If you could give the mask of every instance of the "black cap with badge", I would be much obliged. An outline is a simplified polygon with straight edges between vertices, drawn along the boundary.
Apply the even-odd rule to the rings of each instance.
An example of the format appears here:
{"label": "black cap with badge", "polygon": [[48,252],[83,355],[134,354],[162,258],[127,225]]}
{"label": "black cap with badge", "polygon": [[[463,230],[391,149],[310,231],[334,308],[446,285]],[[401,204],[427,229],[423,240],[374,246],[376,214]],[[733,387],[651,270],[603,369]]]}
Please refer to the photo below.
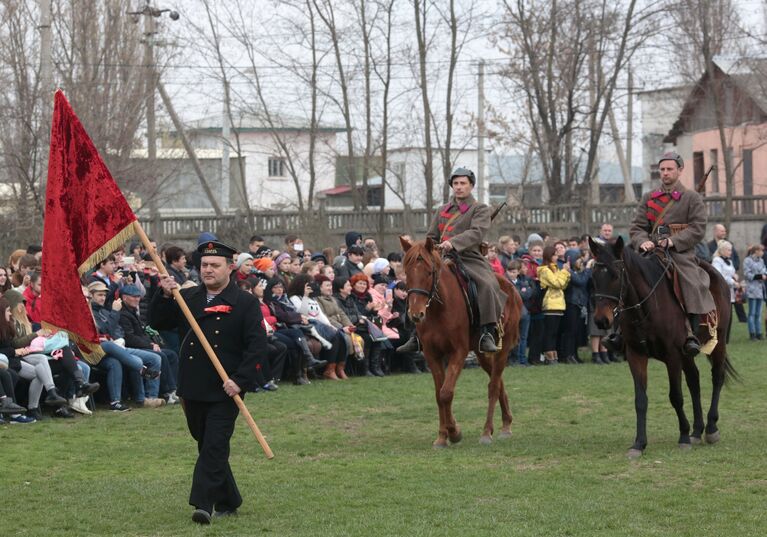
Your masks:
{"label": "black cap with badge", "polygon": [[226,258],[227,260],[231,260],[234,256],[237,250],[218,241],[213,240],[201,243],[198,247],[197,250],[201,257],[210,256],[217,256]]}

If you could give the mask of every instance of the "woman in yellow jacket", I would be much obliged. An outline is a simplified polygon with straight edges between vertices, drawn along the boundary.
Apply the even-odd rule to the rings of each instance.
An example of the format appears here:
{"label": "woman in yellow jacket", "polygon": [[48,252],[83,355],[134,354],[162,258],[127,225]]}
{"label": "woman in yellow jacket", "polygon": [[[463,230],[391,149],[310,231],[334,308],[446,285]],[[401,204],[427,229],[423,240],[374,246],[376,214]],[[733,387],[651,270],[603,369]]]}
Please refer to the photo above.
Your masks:
{"label": "woman in yellow jacket", "polygon": [[561,323],[566,307],[564,291],[570,283],[570,270],[569,263],[565,263],[560,270],[557,264],[557,255],[554,246],[547,246],[543,252],[543,263],[538,267],[537,272],[541,287],[544,292],[542,307],[544,315],[544,341],[543,348],[547,365],[558,365],[557,344]]}

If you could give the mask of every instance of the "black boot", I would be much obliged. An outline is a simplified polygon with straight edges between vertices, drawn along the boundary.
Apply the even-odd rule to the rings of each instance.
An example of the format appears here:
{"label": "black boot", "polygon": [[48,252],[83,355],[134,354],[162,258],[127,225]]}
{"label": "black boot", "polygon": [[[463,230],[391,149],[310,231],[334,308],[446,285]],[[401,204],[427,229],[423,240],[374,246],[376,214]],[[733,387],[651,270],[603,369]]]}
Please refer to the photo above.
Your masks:
{"label": "black boot", "polygon": [[374,376],[381,377],[385,376],[385,375],[381,368],[382,348],[378,345],[371,347],[369,360],[370,366],[369,370]]}
{"label": "black boot", "polygon": [[700,352],[701,346],[696,334],[699,322],[699,314],[688,314],[688,331],[687,338],[684,344],[684,352],[687,357],[694,357]]}
{"label": "black boot", "polygon": [[61,407],[67,404],[67,400],[59,395],[55,387],[48,390],[44,403],[51,406]]}
{"label": "black boot", "polygon": [[418,339],[417,334],[414,329],[411,335],[407,342],[397,348],[396,351],[398,353],[419,352],[421,349],[420,342]]}
{"label": "black boot", "polygon": [[308,345],[304,339],[300,338],[297,342],[301,348],[304,358],[303,362],[303,367],[314,370],[315,369],[323,367],[328,364],[326,360],[320,360],[316,359],[309,349]]}
{"label": "black boot", "polygon": [[479,340],[478,351],[482,353],[495,353],[499,350],[495,342],[496,337],[495,334],[495,323],[482,326],[482,332]]}

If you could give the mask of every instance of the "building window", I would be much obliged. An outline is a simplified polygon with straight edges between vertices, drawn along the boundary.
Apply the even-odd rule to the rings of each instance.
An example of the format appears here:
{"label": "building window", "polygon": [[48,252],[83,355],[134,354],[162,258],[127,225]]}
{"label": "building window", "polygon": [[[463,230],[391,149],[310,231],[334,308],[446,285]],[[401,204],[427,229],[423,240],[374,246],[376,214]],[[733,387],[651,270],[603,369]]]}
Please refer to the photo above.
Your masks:
{"label": "building window", "polygon": [[694,185],[695,189],[697,190],[702,180],[704,173],[704,157],[703,152],[693,152],[693,163]]}
{"label": "building window", "polygon": [[268,177],[285,177],[285,159],[278,157],[273,157],[268,159]]}
{"label": "building window", "polygon": [[367,192],[367,206],[375,206],[380,207],[383,202],[383,197],[384,191],[383,187],[368,187]]}

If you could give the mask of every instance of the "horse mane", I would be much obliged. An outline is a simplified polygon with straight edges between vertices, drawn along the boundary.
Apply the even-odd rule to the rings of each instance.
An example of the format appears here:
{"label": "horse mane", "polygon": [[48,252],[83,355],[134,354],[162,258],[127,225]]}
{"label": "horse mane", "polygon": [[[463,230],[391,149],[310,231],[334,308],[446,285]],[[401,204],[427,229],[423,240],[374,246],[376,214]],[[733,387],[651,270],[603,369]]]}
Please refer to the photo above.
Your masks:
{"label": "horse mane", "polygon": [[437,264],[434,266],[441,266],[442,264],[441,258],[434,248],[430,253],[425,246],[425,240],[413,242],[410,248],[405,253],[403,257],[403,265],[411,263],[420,254],[425,258],[430,258]]}
{"label": "horse mane", "polygon": [[623,250],[623,259],[627,269],[634,269],[638,271],[648,285],[652,286],[662,277],[666,269],[659,256],[654,253],[645,256],[640,254],[631,247],[627,245]]}

